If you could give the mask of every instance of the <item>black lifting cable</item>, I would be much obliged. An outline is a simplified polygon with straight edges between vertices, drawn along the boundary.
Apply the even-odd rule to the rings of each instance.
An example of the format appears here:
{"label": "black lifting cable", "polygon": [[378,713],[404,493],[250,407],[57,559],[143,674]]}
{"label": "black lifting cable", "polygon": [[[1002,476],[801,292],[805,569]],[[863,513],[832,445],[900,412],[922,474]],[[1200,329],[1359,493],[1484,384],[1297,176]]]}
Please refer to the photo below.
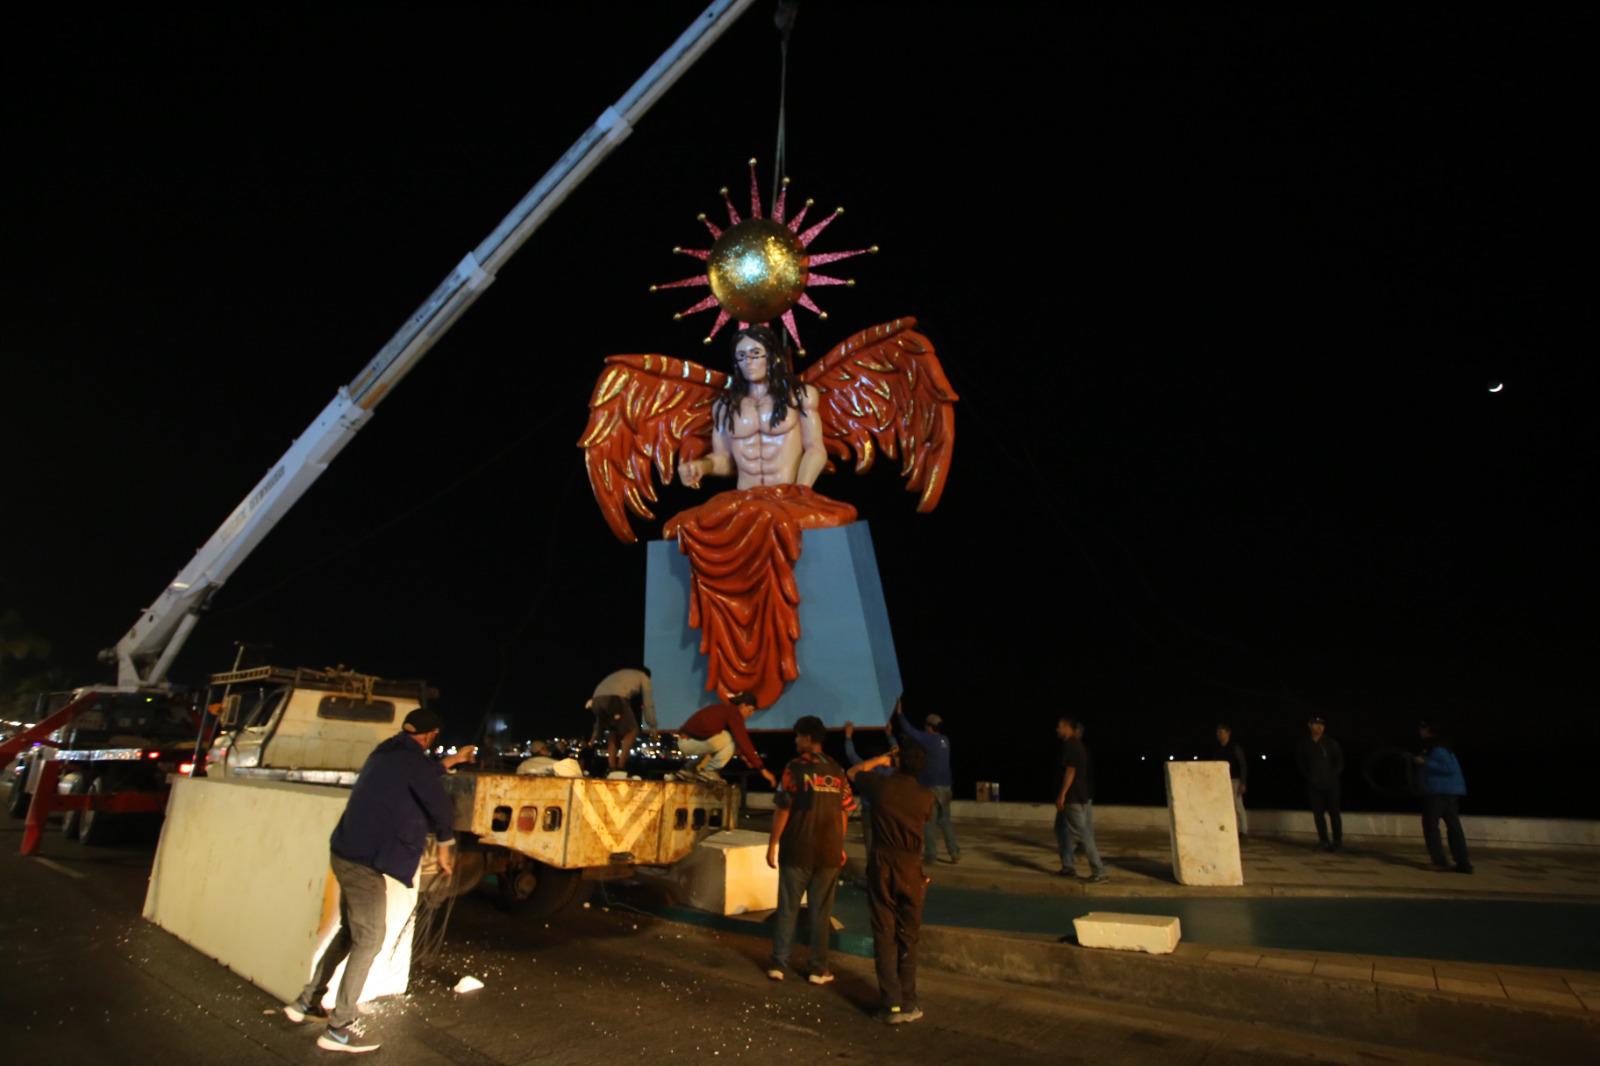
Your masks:
{"label": "black lifting cable", "polygon": [[798,12],[799,0],[779,0],[773,20],[780,33],[780,99],[778,112],[776,142],[773,165],[772,188],[769,215],[775,212],[779,194],[786,171],[786,108],[787,62],[789,43]]}

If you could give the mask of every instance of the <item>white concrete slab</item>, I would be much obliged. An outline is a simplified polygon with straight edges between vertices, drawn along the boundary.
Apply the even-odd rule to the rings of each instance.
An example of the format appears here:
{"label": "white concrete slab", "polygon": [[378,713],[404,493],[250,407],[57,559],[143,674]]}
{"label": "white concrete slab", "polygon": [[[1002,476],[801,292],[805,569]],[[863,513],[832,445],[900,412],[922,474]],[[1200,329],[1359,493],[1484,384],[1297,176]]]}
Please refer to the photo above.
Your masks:
{"label": "white concrete slab", "polygon": [[[278,998],[291,1001],[308,980],[320,950],[337,932],[339,890],[329,867],[328,839],[348,800],[348,789],[283,782],[179,778],[174,783],[145,901],[144,917]],[[415,906],[417,892],[388,877],[388,938],[367,982],[362,1000],[406,991],[409,978],[411,931],[408,921]]]}
{"label": "white concrete slab", "polygon": [[1079,946],[1119,950],[1140,951],[1155,954],[1168,954],[1175,950],[1181,937],[1180,921],[1177,917],[1140,914],[1125,914],[1110,912],[1092,912],[1073,920]]}
{"label": "white concrete slab", "polygon": [[1219,761],[1172,762],[1166,763],[1166,774],[1173,872],[1179,884],[1207,886],[1238,886],[1244,884],[1236,818],[1228,763]]}
{"label": "white concrete slab", "polygon": [[710,913],[726,916],[773,910],[777,905],[778,873],[766,864],[767,834],[743,830],[730,830],[714,834],[699,843],[687,858],[670,868],[650,870],[650,874],[671,882],[676,899],[684,905]]}

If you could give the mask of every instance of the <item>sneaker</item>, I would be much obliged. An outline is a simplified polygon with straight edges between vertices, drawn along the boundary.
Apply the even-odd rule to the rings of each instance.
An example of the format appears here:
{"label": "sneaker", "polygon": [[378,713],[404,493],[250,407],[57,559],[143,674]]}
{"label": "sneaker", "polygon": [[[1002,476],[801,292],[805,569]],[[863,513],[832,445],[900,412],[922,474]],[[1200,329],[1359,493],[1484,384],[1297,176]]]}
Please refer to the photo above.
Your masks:
{"label": "sneaker", "polygon": [[889,1024],[905,1024],[920,1020],[923,1016],[923,1012],[917,1007],[912,1007],[899,1010],[889,1020]]}
{"label": "sneaker", "polygon": [[302,999],[298,999],[294,1002],[283,1006],[282,1011],[288,1020],[297,1025],[303,1023],[307,1017],[326,1018],[328,1014],[327,1010],[319,1004],[313,1005],[308,1004]]}
{"label": "sneaker", "polygon": [[900,1007],[896,1006],[881,1009],[874,1014],[875,1019],[888,1024],[899,1024],[898,1019],[902,1012]]}
{"label": "sneaker", "polygon": [[1063,878],[1076,880],[1077,878],[1076,870],[1063,868],[1057,871],[1057,876]]}
{"label": "sneaker", "polygon": [[785,979],[785,972],[781,967],[773,966],[766,971],[766,976],[771,980],[780,982]]}
{"label": "sneaker", "polygon": [[946,861],[951,864],[959,864],[961,860],[958,854],[949,857]]}
{"label": "sneaker", "polygon": [[1464,864],[1455,867],[1454,869],[1456,873],[1465,874],[1472,874],[1474,871],[1471,865]]}
{"label": "sneaker", "polygon": [[354,1053],[365,1053],[377,1050],[381,1046],[378,1042],[365,1039],[355,1031],[353,1025],[340,1028],[330,1026],[317,1038],[317,1047],[327,1050]]}
{"label": "sneaker", "polygon": [[807,978],[808,982],[814,985],[825,985],[834,981],[834,975],[829,971],[813,972]]}
{"label": "sneaker", "polygon": [[1096,874],[1086,879],[1086,884],[1101,884],[1106,883],[1111,879],[1106,875],[1102,873]]}

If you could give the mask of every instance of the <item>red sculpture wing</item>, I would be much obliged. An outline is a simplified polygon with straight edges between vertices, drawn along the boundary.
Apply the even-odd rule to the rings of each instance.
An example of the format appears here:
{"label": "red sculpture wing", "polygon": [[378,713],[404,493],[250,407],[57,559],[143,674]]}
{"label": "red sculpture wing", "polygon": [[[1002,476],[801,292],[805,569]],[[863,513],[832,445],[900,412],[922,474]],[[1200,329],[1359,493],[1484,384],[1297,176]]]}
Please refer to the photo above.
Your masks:
{"label": "red sculpture wing", "polygon": [[710,450],[713,401],[726,385],[726,375],[685,360],[650,354],[609,356],[591,397],[589,422],[580,441],[592,490],[611,531],[626,544],[637,541],[626,512],[648,519],[655,518],[648,505],[658,500],[650,469],[654,466],[663,485],[673,479],[677,463],[702,456]]}
{"label": "red sculpture wing", "polygon": [[826,446],[831,456],[843,460],[854,454],[857,473],[870,469],[878,451],[900,460],[908,490],[919,494],[918,511],[929,512],[937,506],[947,480],[955,436],[954,403],[958,400],[927,337],[915,331],[916,319],[907,317],[867,329],[845,340],[801,374],[804,381],[819,388]]}

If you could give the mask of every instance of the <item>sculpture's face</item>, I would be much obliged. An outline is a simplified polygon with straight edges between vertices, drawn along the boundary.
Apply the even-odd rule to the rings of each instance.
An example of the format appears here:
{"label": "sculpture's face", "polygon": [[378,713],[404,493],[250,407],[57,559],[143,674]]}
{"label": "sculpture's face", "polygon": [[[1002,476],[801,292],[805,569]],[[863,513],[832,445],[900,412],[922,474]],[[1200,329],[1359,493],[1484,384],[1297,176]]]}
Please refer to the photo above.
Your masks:
{"label": "sculpture's face", "polygon": [[742,337],[736,344],[734,352],[735,367],[745,380],[753,384],[761,383],[767,379],[770,360],[770,354],[761,342],[751,337]]}

